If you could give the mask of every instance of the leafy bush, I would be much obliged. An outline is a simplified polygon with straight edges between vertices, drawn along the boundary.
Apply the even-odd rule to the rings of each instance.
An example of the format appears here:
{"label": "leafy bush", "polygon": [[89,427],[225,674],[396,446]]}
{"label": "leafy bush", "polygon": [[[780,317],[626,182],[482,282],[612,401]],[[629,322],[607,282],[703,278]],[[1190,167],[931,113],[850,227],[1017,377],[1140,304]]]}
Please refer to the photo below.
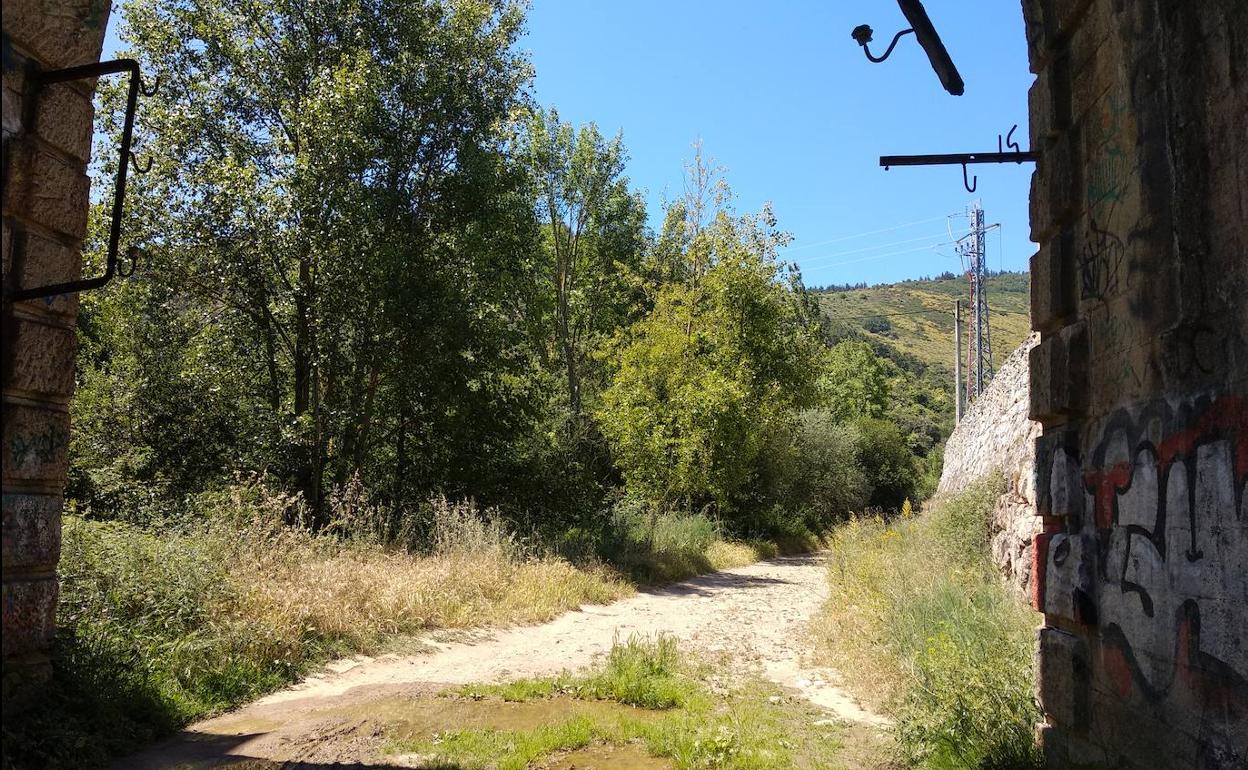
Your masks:
{"label": "leafy bush", "polygon": [[808,411],[799,415],[798,446],[798,475],[792,493],[794,501],[803,501],[808,512],[807,523],[811,528],[819,530],[846,518],[851,512],[863,510],[868,501],[870,492],[869,481],[859,460],[860,433],[851,425],[837,423],[831,413],[824,411]]}
{"label": "leafy bush", "polygon": [[1030,768],[1040,766],[1031,730],[1039,715],[1032,697],[1031,652],[1035,615],[1001,583],[986,555],[986,518],[1002,486],[999,478],[984,482],[922,516],[901,520],[889,527],[881,519],[855,520],[838,531],[833,540],[833,560],[830,569],[831,596],[817,625],[818,635],[839,666],[868,699],[873,699],[894,716],[899,747],[908,763],[934,768]]}
{"label": "leafy bush", "polygon": [[907,445],[905,437],[895,424],[888,420],[865,418],[854,423],[859,435],[857,446],[857,456],[871,490],[868,504],[873,507],[886,510],[897,510],[906,498],[916,497],[918,474],[914,457]]}

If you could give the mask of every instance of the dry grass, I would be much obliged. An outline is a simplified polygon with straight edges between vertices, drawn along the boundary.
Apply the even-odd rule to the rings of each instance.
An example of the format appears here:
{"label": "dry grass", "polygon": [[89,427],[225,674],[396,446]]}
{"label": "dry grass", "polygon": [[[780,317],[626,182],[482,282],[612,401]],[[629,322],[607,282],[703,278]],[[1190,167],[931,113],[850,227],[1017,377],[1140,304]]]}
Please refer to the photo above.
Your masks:
{"label": "dry grass", "polygon": [[484,543],[475,551],[463,544],[421,556],[364,544],[343,545],[300,532],[289,531],[242,539],[237,558],[231,559],[230,579],[239,589],[227,605],[214,609],[214,614],[279,628],[315,630],[315,635],[338,638],[355,647],[367,647],[383,636],[408,634],[430,629],[541,622],[586,603],[605,603],[631,594],[632,587],[604,567],[575,567],[560,558],[524,555],[498,541]]}

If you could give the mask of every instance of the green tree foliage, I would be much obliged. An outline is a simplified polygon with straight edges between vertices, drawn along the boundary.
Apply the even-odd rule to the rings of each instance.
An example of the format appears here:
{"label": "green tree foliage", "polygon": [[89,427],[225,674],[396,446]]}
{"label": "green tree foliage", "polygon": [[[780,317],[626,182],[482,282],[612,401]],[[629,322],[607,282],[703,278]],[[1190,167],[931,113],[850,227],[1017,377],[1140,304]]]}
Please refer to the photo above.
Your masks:
{"label": "green tree foliage", "polygon": [[827,350],[819,385],[824,399],[835,418],[844,421],[860,417],[878,418],[884,414],[889,402],[889,387],[887,363],[875,355],[870,346],[863,342],[843,341]]}
{"label": "green tree foliage", "polygon": [[[523,20],[518,3],[373,0],[346,2],[217,3],[206,0],[139,0],[126,6],[126,38],[147,71],[161,73],[162,96],[144,104],[139,150],[157,160],[151,174],[137,178],[129,196],[130,230],[143,244],[148,264],[125,300],[107,300],[84,307],[103,353],[89,363],[80,405],[106,406],[137,455],[203,475],[237,467],[266,470],[290,481],[320,515],[327,487],[359,474],[388,496],[407,498],[415,485],[477,491],[507,472],[509,442],[524,425],[531,358],[516,309],[531,295],[535,229],[519,170],[507,164],[500,128],[518,105],[529,71],[514,47]],[[131,408],[103,380],[131,391]],[[125,335],[136,338],[118,348],[103,341]],[[179,446],[188,441],[199,444],[188,456]]]}
{"label": "green tree foliage", "polygon": [[[657,235],[648,230],[643,198],[628,184],[624,141],[533,106],[527,92],[532,72],[517,48],[524,8],[512,0],[278,0],[268,3],[209,0],[136,0],[126,4],[123,40],[162,87],[141,113],[135,150],[155,167],[132,180],[125,233],[146,255],[136,279],[83,297],[70,496],[90,514],[153,521],[195,509],[193,498],[244,476],[265,475],[325,527],[335,499],[390,511],[389,531],[413,532],[410,517],[434,492],[499,506],[525,530],[562,537],[575,528],[596,543],[619,486],[649,511],[711,509],[740,530],[760,531],[798,521],[819,526],[866,504],[896,506],[913,491],[902,453],[927,454],[943,432],[920,402],[931,394],[904,367],[857,338],[821,342],[817,308],[796,271],[776,258],[786,240],[769,209],[744,217],[731,211],[729,190],[697,151],[683,197],[669,205]],[[104,83],[102,115],[111,134],[118,133],[122,91]],[[900,440],[882,427],[850,424],[885,417],[902,428]]]}
{"label": "green tree foliage", "polygon": [[[681,239],[684,280],[663,284],[658,290],[653,311],[629,329],[620,341],[616,368],[598,415],[630,491],[665,506],[693,507],[713,502],[722,512],[732,510],[735,497],[754,473],[760,452],[773,432],[784,429],[797,410],[814,402],[818,349],[814,328],[786,268],[776,260],[775,251],[787,236],[777,231],[769,209],[752,216],[733,216],[724,206],[725,198],[719,195],[718,209],[704,226],[699,220],[700,207],[685,207],[683,227],[666,227],[664,235]],[[678,247],[661,242],[659,248],[676,252]]]}
{"label": "green tree foliage", "polygon": [[871,418],[865,418],[854,422],[858,435],[857,447],[859,464],[864,472],[871,491],[868,503],[873,507],[889,510],[898,510],[904,501],[914,495],[919,479],[915,458],[907,445],[905,436],[896,424],[888,420]]}
{"label": "green tree foliage", "polygon": [[622,325],[634,320],[637,306],[635,291],[636,275],[646,249],[645,208],[640,194],[631,190],[623,171],[626,159],[621,135],[607,142],[592,122],[579,130],[560,120],[557,110],[534,111],[521,138],[520,153],[530,172],[537,214],[544,231],[540,280],[545,284],[542,325],[547,330],[542,348],[549,366],[556,360],[562,366],[569,412],[580,419],[587,390],[591,399],[601,390],[604,366],[591,355]]}

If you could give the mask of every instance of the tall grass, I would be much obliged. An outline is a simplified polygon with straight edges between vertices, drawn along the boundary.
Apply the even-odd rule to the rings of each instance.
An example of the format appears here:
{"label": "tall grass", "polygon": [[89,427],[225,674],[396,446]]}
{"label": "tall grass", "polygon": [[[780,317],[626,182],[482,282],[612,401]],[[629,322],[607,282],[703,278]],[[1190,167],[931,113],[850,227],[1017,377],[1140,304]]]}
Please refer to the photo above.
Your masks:
{"label": "tall grass", "polygon": [[605,603],[632,593],[632,587],[609,569],[531,553],[490,514],[467,504],[431,503],[431,551],[421,554],[381,547],[366,537],[319,534],[282,523],[288,500],[256,500],[254,488],[217,501],[213,518],[183,527],[152,530],[126,523],[90,521],[71,516],[64,520],[55,681],[49,697],[20,723],[5,722],[5,766],[86,767],[128,750],[189,721],[232,706],[277,688],[333,656],[381,649],[400,637],[434,629],[544,621],[585,603]]}
{"label": "tall grass", "polygon": [[932,768],[1031,768],[1040,766],[1033,739],[1033,727],[1040,717],[1032,696],[1031,650],[1036,616],[1001,584],[987,557],[987,516],[1001,488],[1000,479],[991,479],[940,505],[925,515],[888,524],[878,519],[853,521],[835,534],[830,572],[831,596],[816,627],[826,653],[867,698],[894,717],[899,746],[907,763]]}
{"label": "tall grass", "polygon": [[[703,516],[619,514],[603,534],[551,546],[532,542],[509,529],[497,512],[439,498],[408,518],[369,504],[350,484],[333,494],[329,526],[317,534],[306,529],[300,500],[273,491],[255,478],[194,500],[191,515],[148,526],[65,517],[54,682],[41,706],[4,725],[4,767],[88,767],[135,748],[186,723],[275,690],[330,658],[403,645],[402,638],[431,630],[542,622],[585,603],[605,603],[634,592],[631,580],[655,583],[751,562],[779,552],[773,544],[724,542],[715,523]],[[576,563],[557,554],[571,542]],[[604,566],[602,556],[618,557],[617,566]]]}

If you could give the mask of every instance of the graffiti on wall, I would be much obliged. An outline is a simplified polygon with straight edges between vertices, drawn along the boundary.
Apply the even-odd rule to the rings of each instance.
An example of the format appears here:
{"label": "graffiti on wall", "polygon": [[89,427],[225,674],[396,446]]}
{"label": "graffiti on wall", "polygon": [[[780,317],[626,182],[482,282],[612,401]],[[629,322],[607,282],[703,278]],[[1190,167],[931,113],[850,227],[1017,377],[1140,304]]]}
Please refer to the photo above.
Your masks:
{"label": "graffiti on wall", "polygon": [[1116,214],[1127,199],[1128,190],[1133,178],[1130,149],[1133,145],[1131,117],[1126,97],[1120,91],[1111,91],[1088,116],[1084,134],[1084,151],[1089,160],[1086,170],[1086,200],[1088,225],[1078,257],[1081,298],[1085,300],[1102,300],[1119,292],[1126,255],[1124,240],[1114,231],[1122,229]]}
{"label": "graffiti on wall", "polygon": [[1117,293],[1125,255],[1125,247],[1123,242],[1117,235],[1099,226],[1096,218],[1090,217],[1090,229],[1079,257],[1080,291],[1082,299],[1102,299]]}
{"label": "graffiti on wall", "polygon": [[1182,696],[1229,720],[1248,719],[1248,568],[1248,399],[1236,395],[1174,403],[1162,401],[1116,412],[1084,434],[1050,442],[1038,455],[1040,510],[1071,518],[1071,529],[1036,541],[1046,580],[1036,599],[1045,612],[1096,625],[1100,630],[1102,675],[1121,698],[1137,693],[1150,701],[1172,696],[1181,687]]}

